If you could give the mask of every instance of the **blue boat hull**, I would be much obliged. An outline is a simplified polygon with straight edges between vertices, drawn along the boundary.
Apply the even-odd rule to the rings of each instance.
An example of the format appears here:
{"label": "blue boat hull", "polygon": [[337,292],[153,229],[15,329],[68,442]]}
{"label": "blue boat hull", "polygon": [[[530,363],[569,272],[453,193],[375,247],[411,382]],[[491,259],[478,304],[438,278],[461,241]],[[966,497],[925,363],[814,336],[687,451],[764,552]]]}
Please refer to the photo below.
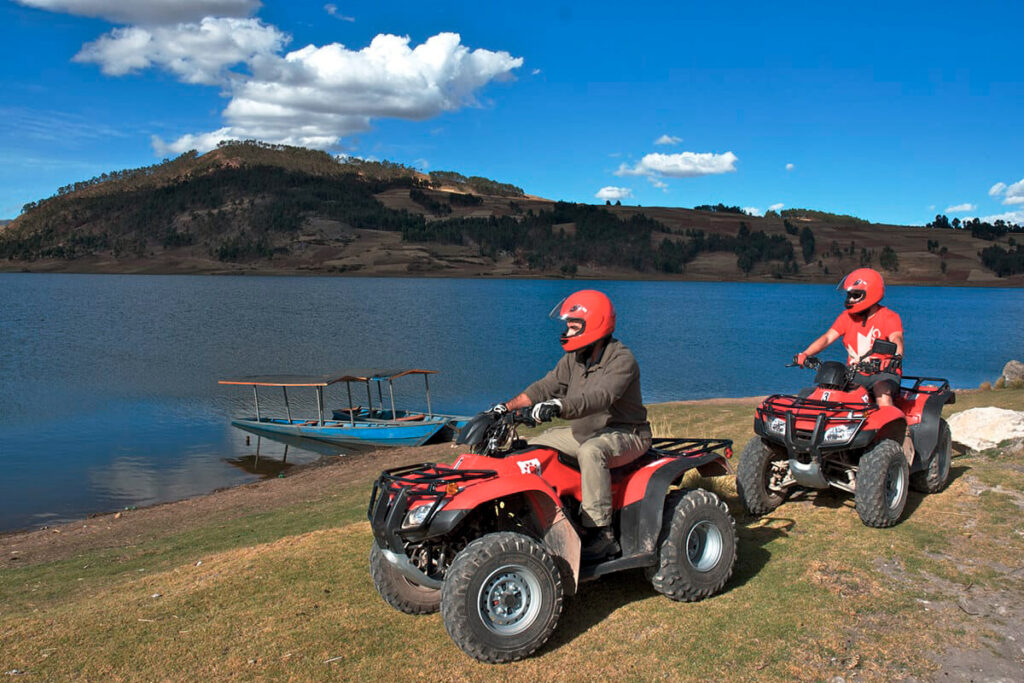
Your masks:
{"label": "blue boat hull", "polygon": [[342,445],[407,446],[417,446],[422,445],[441,430],[447,426],[448,420],[444,418],[411,422],[375,422],[358,420],[353,423],[337,421],[328,421],[321,425],[315,422],[272,418],[264,418],[258,421],[254,418],[232,420],[232,425],[254,433],[264,433],[270,435],[285,435]]}
{"label": "blue boat hull", "polygon": [[[453,441],[461,429],[471,418],[467,416],[435,413],[430,416],[430,420],[440,419],[447,423],[436,434],[435,442]],[[372,417],[378,420],[392,421],[391,410],[374,410],[372,413],[363,407],[352,416],[348,411],[341,409],[333,410],[333,419],[342,422],[353,420],[357,423],[366,422]],[[397,410],[399,419],[416,423],[425,418],[425,412],[404,410]]]}

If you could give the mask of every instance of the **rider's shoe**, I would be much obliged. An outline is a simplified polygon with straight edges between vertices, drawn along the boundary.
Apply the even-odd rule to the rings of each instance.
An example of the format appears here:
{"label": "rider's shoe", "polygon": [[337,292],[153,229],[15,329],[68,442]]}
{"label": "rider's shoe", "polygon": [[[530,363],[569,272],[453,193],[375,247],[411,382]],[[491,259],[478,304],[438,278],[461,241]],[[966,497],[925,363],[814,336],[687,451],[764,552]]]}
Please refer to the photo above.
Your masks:
{"label": "rider's shoe", "polygon": [[591,562],[604,559],[620,552],[620,547],[615,538],[614,532],[611,526],[596,527],[581,550],[581,560],[584,562]]}

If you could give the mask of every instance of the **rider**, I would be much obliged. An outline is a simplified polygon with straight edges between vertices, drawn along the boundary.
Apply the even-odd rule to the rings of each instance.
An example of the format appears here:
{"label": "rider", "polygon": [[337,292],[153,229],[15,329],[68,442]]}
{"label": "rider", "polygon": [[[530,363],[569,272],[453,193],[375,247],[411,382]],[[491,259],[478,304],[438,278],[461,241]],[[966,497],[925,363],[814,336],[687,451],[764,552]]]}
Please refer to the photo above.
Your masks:
{"label": "rider", "polygon": [[596,290],[582,290],[570,295],[551,311],[551,318],[563,321],[566,326],[560,338],[565,354],[550,372],[507,403],[496,405],[492,410],[500,412],[532,406],[532,418],[541,423],[560,415],[569,421],[569,426],[552,428],[529,440],[530,444],[549,447],[575,458],[579,462],[582,490],[582,523],[589,531],[582,551],[584,559],[593,560],[616,554],[619,550],[612,525],[612,505],[610,469],[627,464],[644,454],[651,446],[651,430],[641,396],[639,367],[631,351],[612,335],[616,320],[614,308],[606,295]]}
{"label": "rider", "polygon": [[[870,268],[861,268],[853,271],[842,280],[838,287],[846,291],[845,309],[827,331],[804,350],[794,356],[794,363],[803,367],[807,357],[817,354],[842,336],[848,355],[848,364],[870,359],[878,359],[880,371],[870,374],[859,374],[854,381],[872,392],[878,406],[892,406],[894,394],[899,388],[904,342],[902,323],[898,313],[879,305],[884,293],[884,281],[880,273]],[[870,353],[873,343],[880,338],[896,344],[896,352],[894,356]]]}

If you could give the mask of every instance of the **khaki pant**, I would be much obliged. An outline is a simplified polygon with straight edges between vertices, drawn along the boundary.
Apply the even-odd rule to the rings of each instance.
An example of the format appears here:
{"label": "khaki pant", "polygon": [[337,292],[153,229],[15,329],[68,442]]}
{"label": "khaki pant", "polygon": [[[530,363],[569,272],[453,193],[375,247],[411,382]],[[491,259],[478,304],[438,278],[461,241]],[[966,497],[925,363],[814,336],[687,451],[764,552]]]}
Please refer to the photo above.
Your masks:
{"label": "khaki pant", "polygon": [[612,525],[612,502],[610,469],[628,464],[645,453],[651,447],[651,434],[648,428],[641,429],[639,434],[607,427],[593,437],[580,444],[574,437],[570,427],[556,427],[528,440],[528,444],[551,447],[578,460],[581,473],[583,524],[589,527]]}

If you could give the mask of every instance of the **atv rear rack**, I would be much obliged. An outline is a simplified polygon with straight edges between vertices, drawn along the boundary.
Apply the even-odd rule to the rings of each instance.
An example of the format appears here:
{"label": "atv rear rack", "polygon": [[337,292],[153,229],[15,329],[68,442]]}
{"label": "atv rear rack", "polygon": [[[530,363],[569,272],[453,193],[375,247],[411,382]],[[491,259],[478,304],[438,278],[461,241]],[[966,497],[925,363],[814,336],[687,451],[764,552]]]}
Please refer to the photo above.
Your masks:
{"label": "atv rear rack", "polygon": [[726,439],[673,438],[653,438],[651,449],[661,457],[693,457],[710,453],[722,449],[726,458],[732,458],[732,440]]}

